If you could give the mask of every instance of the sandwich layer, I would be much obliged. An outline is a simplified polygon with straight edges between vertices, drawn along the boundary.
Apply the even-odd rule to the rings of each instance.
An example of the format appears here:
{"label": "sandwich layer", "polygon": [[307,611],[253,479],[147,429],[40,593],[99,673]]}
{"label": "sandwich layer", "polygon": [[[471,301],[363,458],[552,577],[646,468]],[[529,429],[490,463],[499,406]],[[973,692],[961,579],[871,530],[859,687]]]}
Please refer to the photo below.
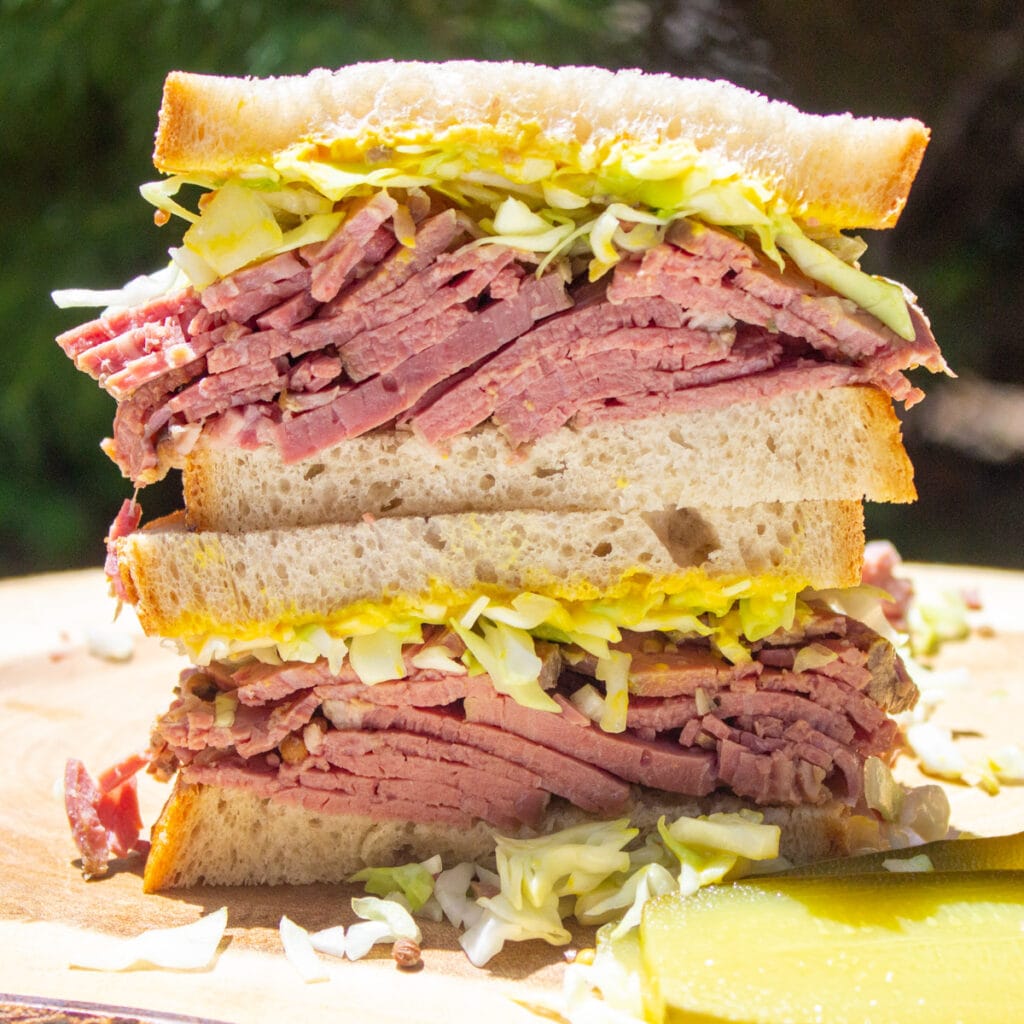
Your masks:
{"label": "sandwich layer", "polygon": [[863,550],[863,516],[860,502],[759,503],[737,508],[700,507],[653,513],[571,512],[517,512],[409,517],[237,534],[184,531],[179,520],[160,523],[116,540],[117,571],[146,631],[170,637],[280,638],[284,630],[316,624],[339,636],[363,633],[402,620],[435,621],[463,615],[481,595],[505,603],[526,592],[573,605],[614,601],[648,610],[671,595],[691,602],[691,610],[721,607],[725,597],[786,595],[784,602],[806,587],[844,587],[859,584]]}
{"label": "sandwich layer", "polygon": [[238,447],[204,436],[187,457],[183,475],[188,524],[192,530],[234,532],[350,521],[368,513],[376,518],[527,509],[564,512],[601,508],[615,513],[712,505],[745,505],[754,494],[762,501],[861,500],[900,502],[915,500],[912,469],[901,441],[900,425],[886,396],[870,387],[794,391],[770,400],[743,401],[726,407],[559,428],[519,450],[491,423],[449,439],[441,451],[410,431],[379,430],[345,441],[296,462],[284,462],[277,446]]}
{"label": "sandwich layer", "polygon": [[[626,634],[614,649],[630,658],[628,692],[615,695],[600,673],[598,660],[553,644],[544,651],[549,709],[525,707],[498,691],[487,674],[471,675],[453,660],[463,648],[457,633],[438,628],[407,653],[404,679],[367,685],[348,667],[335,672],[324,659],[311,663],[212,665],[183,672],[175,702],[154,726],[151,755],[158,773],[179,772],[178,787],[154,836],[154,863],[146,869],[150,888],[189,881],[228,882],[334,880],[365,865],[394,863],[440,853],[473,860],[491,849],[486,825],[514,835],[543,833],[566,823],[566,816],[606,818],[625,816],[651,824],[666,806],[706,809],[722,797],[776,809],[810,806],[824,808],[823,824],[836,818],[835,804],[862,805],[866,759],[891,759],[899,734],[887,713],[911,707],[917,694],[889,643],[863,625],[816,604],[805,609],[794,624],[752,645],[750,661],[731,665],[701,639],[672,638],[662,633]],[[351,823],[352,836],[318,867],[304,856],[266,859],[278,828],[272,824],[251,853],[224,855],[239,844],[242,824],[253,814],[300,824],[306,812],[322,818],[332,834]],[[211,799],[228,818],[216,826],[206,820]],[[821,841],[793,838],[790,845]]]}
{"label": "sandwich layer", "polygon": [[928,131],[919,121],[809,115],[726,83],[590,68],[547,68],[523,64],[458,61],[441,64],[389,62],[358,64],[334,71],[319,70],[302,77],[254,80],[173,72],[166,81],[154,156],[155,166],[165,171],[226,176],[273,165],[275,158],[300,142],[316,148],[318,158],[382,169],[401,148],[415,147],[451,157],[482,152],[505,155],[497,169],[535,182],[547,169],[536,162],[550,161],[570,175],[631,168],[639,181],[664,175],[656,157],[687,147],[731,166],[785,202],[793,213],[836,227],[889,227],[897,220],[927,143]]}
{"label": "sandwich layer", "polygon": [[[141,486],[181,464],[203,433],[220,444],[244,448],[271,445],[288,464],[383,427],[408,429],[438,449],[484,423],[496,426],[513,449],[525,448],[565,426],[598,428],[664,414],[675,415],[851,385],[869,385],[909,405],[924,397],[903,372],[920,364],[940,373],[946,369],[926,320],[910,305],[904,337],[826,286],[779,267],[753,243],[727,231],[680,219],[657,230],[644,251],[628,254],[598,281],[589,283],[567,263],[538,274],[537,254],[509,245],[467,240],[465,216],[410,192],[398,199],[385,192],[343,203],[340,226],[325,241],[299,248],[229,274],[197,293],[190,289],[102,317],[58,338],[66,353],[118,400],[113,438],[105,447],[127,476]],[[642,227],[616,221],[632,237]]]}

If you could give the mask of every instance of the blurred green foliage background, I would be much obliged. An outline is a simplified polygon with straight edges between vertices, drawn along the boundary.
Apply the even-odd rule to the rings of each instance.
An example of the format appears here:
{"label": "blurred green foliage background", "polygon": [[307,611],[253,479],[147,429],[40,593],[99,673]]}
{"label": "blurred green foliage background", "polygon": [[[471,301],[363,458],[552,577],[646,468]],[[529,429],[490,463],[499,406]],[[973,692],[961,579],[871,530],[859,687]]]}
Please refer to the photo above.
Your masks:
{"label": "blurred green foliage background", "polygon": [[[935,332],[962,382],[924,381],[930,399],[904,418],[921,498],[917,507],[869,508],[869,534],[894,538],[906,557],[1024,567],[1024,245],[1024,7],[1016,2],[748,2],[704,0],[467,0],[452,3],[382,0],[0,0],[0,317],[3,358],[0,394],[0,575],[99,564],[105,527],[130,487],[97,448],[110,429],[114,403],[67,361],[51,339],[89,313],[57,310],[48,299],[51,288],[112,287],[163,264],[174,237],[156,228],[136,186],[155,177],[150,154],[163,77],[174,68],[225,74],[272,75],[386,57],[515,59],[555,64],[589,63],[727,78],[811,110],[919,117],[933,128],[933,139],[907,211],[896,230],[871,238],[866,267],[910,283],[931,316]],[[181,494],[172,482],[146,491],[149,516],[177,507]]]}

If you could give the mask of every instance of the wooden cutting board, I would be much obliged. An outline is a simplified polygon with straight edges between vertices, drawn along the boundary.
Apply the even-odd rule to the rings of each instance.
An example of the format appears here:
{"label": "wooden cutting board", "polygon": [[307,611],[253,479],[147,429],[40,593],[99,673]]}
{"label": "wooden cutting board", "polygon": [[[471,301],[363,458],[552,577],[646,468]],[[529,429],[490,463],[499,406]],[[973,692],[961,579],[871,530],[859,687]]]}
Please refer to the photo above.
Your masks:
{"label": "wooden cutting board", "polygon": [[[64,760],[75,755],[95,773],[146,743],[150,722],[167,704],[182,660],[155,640],[144,638],[129,610],[111,627],[112,607],[100,572],[84,571],[0,582],[0,957],[0,1020],[45,1019],[15,1010],[22,997],[130,1007],[118,1019],[157,1019],[169,1013],[223,1021],[316,1020],[332,1016],[370,1022],[537,1021],[533,1010],[556,1006],[564,951],[535,942],[511,945],[484,970],[474,969],[464,957],[450,927],[424,924],[424,968],[415,973],[398,972],[384,947],[362,962],[330,962],[328,982],[304,984],[281,954],[277,926],[283,913],[311,930],[352,921],[348,903],[356,888],[322,885],[265,889],[208,888],[191,892],[143,896],[140,863],[130,860],[104,880],[85,883],[77,869],[60,790]],[[939,664],[965,673],[966,684],[937,711],[937,719],[956,728],[970,757],[1008,741],[1024,741],[1024,627],[1018,610],[1024,605],[1024,573],[912,566],[920,590],[972,587],[983,604],[970,639],[944,647]],[[71,969],[68,963],[99,935],[133,935],[148,928],[186,924],[223,905],[229,909],[228,938],[212,969],[199,972],[136,971],[114,974]],[[948,785],[955,826],[991,835],[1024,830],[1024,787],[1005,787],[996,797],[963,785]],[[153,822],[167,789],[146,777],[139,780],[143,818]],[[128,661],[113,661],[90,652],[128,636],[134,652]],[[924,781],[910,761],[901,761],[897,772],[907,780]],[[593,936],[584,930],[575,937],[585,945]],[[65,1019],[94,1019],[76,1016],[65,1006]]]}

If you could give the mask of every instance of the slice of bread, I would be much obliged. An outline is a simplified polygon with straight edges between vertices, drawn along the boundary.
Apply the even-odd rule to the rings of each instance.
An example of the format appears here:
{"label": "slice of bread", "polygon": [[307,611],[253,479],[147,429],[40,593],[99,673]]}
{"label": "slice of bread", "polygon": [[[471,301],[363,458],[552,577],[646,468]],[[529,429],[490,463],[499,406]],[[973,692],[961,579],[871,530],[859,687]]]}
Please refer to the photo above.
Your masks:
{"label": "slice of bread", "polygon": [[304,76],[258,80],[172,72],[166,80],[153,161],[163,171],[228,175],[264,163],[294,143],[320,143],[341,161],[373,157],[376,166],[385,166],[387,151],[401,145],[478,146],[513,163],[535,156],[556,159],[561,166],[591,171],[620,144],[638,143],[654,147],[688,145],[729,163],[776,194],[794,214],[835,227],[884,228],[896,223],[928,142],[928,130],[919,121],[810,115],[725,82],[674,78],[667,75],[583,67],[549,68],[526,64],[455,61],[441,64],[385,61],[312,72]]}
{"label": "slice of bread", "polygon": [[408,517],[239,534],[185,531],[179,518],[155,523],[116,542],[120,580],[146,631],[169,637],[193,637],[211,633],[245,639],[269,635],[284,625],[340,622],[366,604],[388,604],[399,614],[415,601],[458,603],[483,593],[506,600],[526,590],[566,601],[614,598],[663,590],[671,593],[709,578],[730,581],[766,575],[792,590],[849,586],[859,583],[864,544],[862,506],[857,502],[762,503],[728,508],[705,506],[649,513],[511,511],[502,513]]}
{"label": "slice of bread", "polygon": [[[332,883],[343,881],[364,867],[394,866],[440,855],[446,868],[467,860],[483,864],[493,860],[494,840],[491,828],[479,822],[470,828],[402,821],[381,821],[362,816],[328,814],[238,788],[184,783],[179,780],[152,831],[152,844],[145,868],[143,887],[147,892],[206,884],[242,885]],[[780,853],[796,864],[848,854],[851,808],[837,801],[822,806],[758,807],[767,823],[781,826]],[[658,818],[735,811],[750,804],[724,792],[703,798],[685,798],[636,786],[629,820],[645,834],[656,831]],[[557,798],[549,809],[544,831],[551,832],[587,821],[586,813]]]}
{"label": "slice of bread", "polygon": [[900,424],[887,397],[872,387],[846,387],[789,393],[770,400],[742,402],[726,407],[576,428],[565,426],[524,449],[513,449],[497,429],[489,424],[449,441],[441,452],[411,433],[382,430],[345,441],[302,461],[286,465],[273,445],[249,450],[202,440],[188,458],[183,475],[188,522],[191,529],[236,532],[359,520],[366,513],[376,517],[532,509],[564,512],[599,508],[619,513],[701,505],[748,505],[752,500],[793,502],[819,500],[908,502],[914,500],[913,470],[901,441]]}

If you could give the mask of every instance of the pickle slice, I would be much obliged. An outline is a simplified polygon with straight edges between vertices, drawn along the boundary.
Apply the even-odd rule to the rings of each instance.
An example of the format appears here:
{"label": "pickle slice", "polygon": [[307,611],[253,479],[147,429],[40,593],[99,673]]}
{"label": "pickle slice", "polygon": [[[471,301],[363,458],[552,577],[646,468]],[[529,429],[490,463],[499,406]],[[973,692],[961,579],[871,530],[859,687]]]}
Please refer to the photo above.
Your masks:
{"label": "pickle slice", "polygon": [[907,859],[923,854],[927,855],[935,871],[955,871],[1024,870],[1024,832],[1005,836],[935,841],[925,844],[900,850],[884,851],[811,863],[772,876],[778,878],[817,875],[845,875],[884,871],[883,861]]}
{"label": "pickle slice", "polygon": [[855,875],[846,877],[766,878],[708,887],[688,898],[675,893],[653,899],[644,907],[640,935],[650,1019],[657,1021],[743,1021],[752,1024],[827,1022],[831,1024],[893,1024],[1017,1020],[1024,1004],[1024,872],[993,872]]}

